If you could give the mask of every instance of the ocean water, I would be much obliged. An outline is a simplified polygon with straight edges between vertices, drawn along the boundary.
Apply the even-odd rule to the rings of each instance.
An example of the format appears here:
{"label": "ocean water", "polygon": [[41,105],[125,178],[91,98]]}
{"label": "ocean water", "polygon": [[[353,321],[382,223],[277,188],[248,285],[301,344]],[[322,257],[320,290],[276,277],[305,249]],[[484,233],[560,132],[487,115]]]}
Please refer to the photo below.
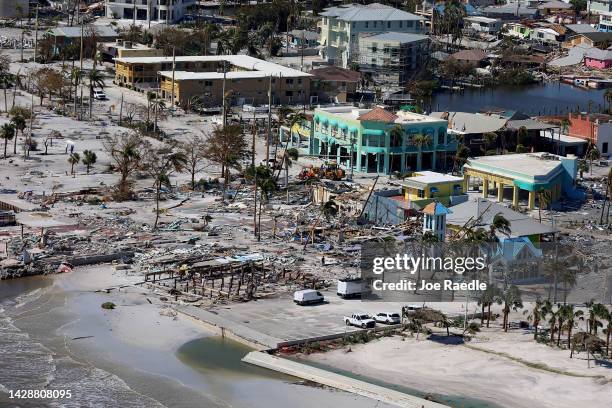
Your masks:
{"label": "ocean water", "polygon": [[[106,407],[163,408],[164,405],[131,389],[121,378],[88,364],[73,359],[68,353],[63,354],[53,351],[37,339],[17,326],[17,322],[48,310],[50,306],[63,301],[54,297],[47,289],[48,283],[39,279],[22,278],[14,281],[0,281],[0,407],[34,407],[39,408],[52,407],[73,408],[88,407]],[[72,398],[59,400],[48,399],[26,400],[9,399],[9,390],[29,390],[71,390]],[[24,289],[25,293],[17,294]]]}

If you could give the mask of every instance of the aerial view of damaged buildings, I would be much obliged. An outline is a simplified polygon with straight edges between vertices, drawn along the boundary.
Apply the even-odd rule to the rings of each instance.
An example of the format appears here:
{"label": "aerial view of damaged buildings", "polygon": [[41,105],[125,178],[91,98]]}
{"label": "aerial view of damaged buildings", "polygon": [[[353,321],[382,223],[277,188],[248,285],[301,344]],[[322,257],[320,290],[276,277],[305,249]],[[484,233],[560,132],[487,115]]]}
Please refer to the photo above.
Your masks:
{"label": "aerial view of damaged buildings", "polygon": [[[490,262],[544,261],[548,242],[578,248],[585,265],[599,264],[596,270],[584,268],[557,289],[557,276],[528,272],[497,284],[502,297],[511,288],[555,285],[540,298],[523,297],[524,311],[544,302],[574,302],[588,314],[589,301],[610,303],[612,280],[605,258],[610,250],[612,175],[609,159],[612,139],[612,8],[608,1],[577,2],[551,1],[399,2],[395,6],[331,1],[309,2],[134,2],[125,0],[28,2],[0,1],[0,279],[76,273],[91,267],[116,277],[116,283],[98,289],[136,285],[170,307],[208,310],[219,305],[282,303],[281,308],[324,301],[341,326],[375,327],[360,313],[363,307],[335,295],[361,294],[361,248],[371,242],[491,243],[499,247]],[[468,291],[476,313],[468,317],[465,298],[423,315],[418,324],[446,333],[450,326],[464,334],[471,323],[475,337],[487,306],[504,315],[496,330],[512,328],[527,316]],[[399,304],[379,320],[374,306],[365,311],[377,321],[397,323],[418,307]],[[260,342],[271,348],[299,337],[272,333]],[[335,330],[319,327],[311,335],[331,335]],[[598,320],[609,328],[611,314]],[[594,330],[596,337],[605,343],[606,335]],[[594,274],[586,284],[581,274]],[[447,324],[449,318],[468,320]],[[609,359],[608,349],[599,358]]]}

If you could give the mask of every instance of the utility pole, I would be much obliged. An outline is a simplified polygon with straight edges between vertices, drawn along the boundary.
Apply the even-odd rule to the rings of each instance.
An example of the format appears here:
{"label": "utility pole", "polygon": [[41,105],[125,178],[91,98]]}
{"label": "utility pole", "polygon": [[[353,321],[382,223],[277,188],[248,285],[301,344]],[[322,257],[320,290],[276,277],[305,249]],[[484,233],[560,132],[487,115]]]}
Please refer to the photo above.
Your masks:
{"label": "utility pole", "polygon": [[354,145],[354,134],[355,133],[351,132],[351,140],[350,159],[350,177],[351,181],[353,180],[354,172],[354,163],[353,159]]}
{"label": "utility pole", "polygon": [[258,182],[257,171],[254,166],[253,169],[255,174],[254,195],[254,216],[253,220],[254,224],[254,236],[256,237],[258,236],[257,219],[257,184]]}
{"label": "utility pole", "polygon": [[222,122],[224,129],[227,124],[226,105],[226,81],[227,77],[226,62],[227,61],[223,60],[223,72],[222,93]]}
{"label": "utility pole", "polygon": [[172,85],[171,98],[172,110],[174,110],[175,102],[175,75],[176,65],[175,46],[173,46],[172,51]]}
{"label": "utility pole", "polygon": [[119,114],[119,124],[121,127],[122,120],[123,106],[124,96],[123,91],[121,95],[121,100]]}
{"label": "utility pole", "polygon": [[301,38],[300,48],[301,50],[301,62],[300,69],[303,73],[304,69],[304,46],[305,48],[304,41],[304,29],[302,29]]}
{"label": "utility pole", "polygon": [[147,1],[148,11],[147,9],[148,13],[147,15],[148,19],[148,28],[150,31],[151,25],[151,0],[149,0]]}
{"label": "utility pole", "polygon": [[269,79],[268,102],[268,122],[267,126],[266,149],[266,167],[269,167],[269,159],[270,159],[269,155],[270,151],[269,150],[269,146],[271,134],[271,116],[272,94],[272,76],[271,74]]}
{"label": "utility pole", "polygon": [[253,109],[253,116],[252,137],[252,154],[251,165],[255,170],[255,165],[256,145],[256,134],[257,130],[256,121],[256,111],[257,110]]}
{"label": "utility pole", "polygon": [[38,46],[38,25],[39,7],[38,2],[36,6],[35,21],[35,35],[34,54],[34,60],[35,64],[37,62]]}
{"label": "utility pole", "polygon": [[[84,20],[81,16],[81,25],[80,48],[80,67],[79,72],[80,94],[80,100],[79,121],[82,116],[83,100],[83,78],[82,80],[83,72],[83,56],[84,38],[83,40],[84,34]],[[93,101],[89,101],[90,105]],[[76,110],[75,113],[76,116]]]}
{"label": "utility pole", "polygon": [[132,0],[133,2],[133,25],[135,28],[136,24],[136,17],[137,11],[136,4],[136,0]]}

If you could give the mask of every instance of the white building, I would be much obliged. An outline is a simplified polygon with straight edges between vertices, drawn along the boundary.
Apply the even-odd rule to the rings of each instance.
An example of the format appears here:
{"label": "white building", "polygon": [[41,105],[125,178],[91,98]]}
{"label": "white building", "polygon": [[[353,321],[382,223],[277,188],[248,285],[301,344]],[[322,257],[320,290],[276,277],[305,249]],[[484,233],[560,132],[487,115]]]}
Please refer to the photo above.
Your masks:
{"label": "white building", "polygon": [[320,14],[321,18],[319,23],[320,33],[320,55],[332,63],[347,68],[359,52],[359,38],[361,34],[377,34],[385,32],[420,33],[424,31],[423,18],[407,12],[377,3],[367,5],[353,4],[329,8]]}
{"label": "white building", "polygon": [[106,16],[110,18],[133,20],[135,15],[137,21],[165,23],[174,23],[179,21],[186,15],[189,8],[195,7],[197,0],[106,0]]}
{"label": "white building", "polygon": [[478,32],[482,32],[492,34],[498,33],[501,29],[503,24],[500,19],[491,18],[480,16],[471,16],[469,17],[465,17],[464,19],[468,28]]}
{"label": "white building", "polygon": [[423,232],[424,234],[428,232],[434,235],[439,242],[444,242],[446,234],[446,218],[447,214],[452,214],[452,211],[437,201],[434,201],[424,207],[422,211],[424,215],[423,222]]}

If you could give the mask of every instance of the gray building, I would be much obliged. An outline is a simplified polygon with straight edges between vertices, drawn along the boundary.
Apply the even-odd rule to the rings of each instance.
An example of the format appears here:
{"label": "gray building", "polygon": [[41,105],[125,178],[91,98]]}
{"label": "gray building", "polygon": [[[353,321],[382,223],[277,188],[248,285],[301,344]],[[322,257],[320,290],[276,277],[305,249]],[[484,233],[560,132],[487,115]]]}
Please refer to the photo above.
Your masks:
{"label": "gray building", "polygon": [[419,68],[429,52],[429,37],[425,35],[396,32],[387,32],[382,34],[362,35],[359,40],[359,51],[358,62],[361,73],[370,74],[377,83],[393,85],[404,85],[408,83],[413,73]]}

